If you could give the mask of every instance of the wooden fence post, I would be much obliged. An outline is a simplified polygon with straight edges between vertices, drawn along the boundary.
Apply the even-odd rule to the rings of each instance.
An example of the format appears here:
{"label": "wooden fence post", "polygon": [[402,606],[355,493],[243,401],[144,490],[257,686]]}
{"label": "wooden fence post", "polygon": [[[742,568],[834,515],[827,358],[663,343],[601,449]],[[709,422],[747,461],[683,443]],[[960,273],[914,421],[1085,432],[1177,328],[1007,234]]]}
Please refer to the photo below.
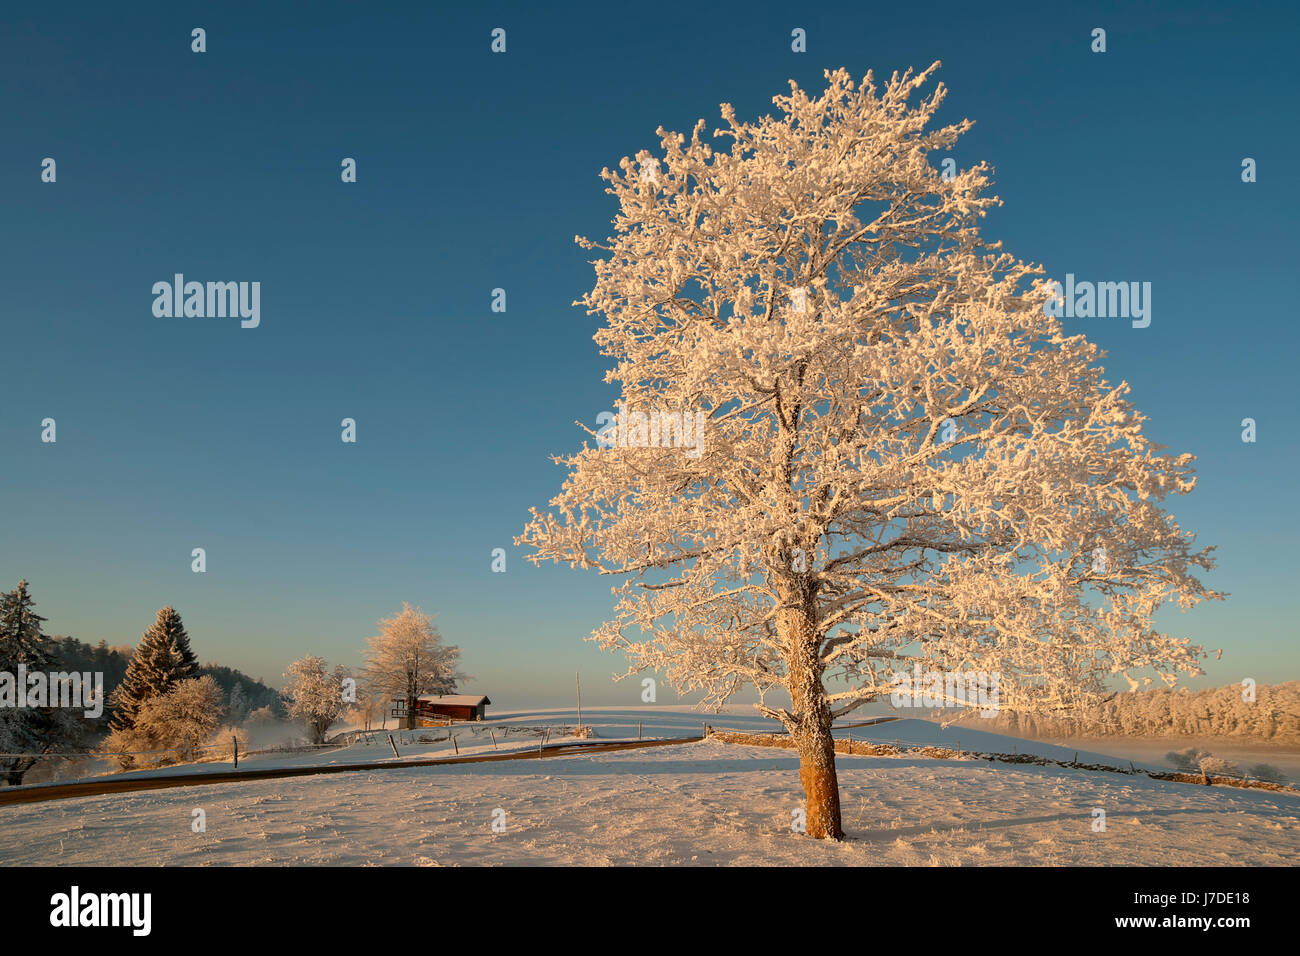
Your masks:
{"label": "wooden fence post", "polygon": [[494,749],[495,751],[497,748],[497,744],[494,733],[490,727],[489,732],[491,737]]}
{"label": "wooden fence post", "polygon": [[236,736],[232,734],[232,746],[234,766],[237,770],[238,764],[238,745]]}
{"label": "wooden fence post", "polygon": [[395,756],[400,758],[400,754],[399,754],[393,739],[393,735],[388,733],[388,739],[391,747]]}

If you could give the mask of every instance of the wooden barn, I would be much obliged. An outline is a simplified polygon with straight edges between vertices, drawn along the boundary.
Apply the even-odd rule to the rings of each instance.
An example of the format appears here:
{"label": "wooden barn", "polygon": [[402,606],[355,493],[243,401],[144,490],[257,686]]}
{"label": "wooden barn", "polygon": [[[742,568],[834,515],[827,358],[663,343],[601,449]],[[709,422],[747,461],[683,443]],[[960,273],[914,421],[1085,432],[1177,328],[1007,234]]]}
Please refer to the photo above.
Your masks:
{"label": "wooden barn", "polygon": [[[492,703],[486,695],[430,695],[418,696],[415,701],[415,713],[411,726],[444,723],[449,720],[481,721],[485,719],[485,707]],[[394,716],[405,717],[404,701],[399,706],[403,713],[394,712]]]}

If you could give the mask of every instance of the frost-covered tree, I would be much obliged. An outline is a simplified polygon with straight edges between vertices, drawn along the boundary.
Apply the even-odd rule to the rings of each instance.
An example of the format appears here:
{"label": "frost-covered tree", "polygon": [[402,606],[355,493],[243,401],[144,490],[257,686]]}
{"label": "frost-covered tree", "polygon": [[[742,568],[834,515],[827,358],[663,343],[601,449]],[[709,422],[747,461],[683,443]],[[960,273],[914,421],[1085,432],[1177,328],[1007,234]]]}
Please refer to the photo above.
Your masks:
{"label": "frost-covered tree", "polygon": [[[0,594],[0,673],[5,675],[6,690],[0,694],[0,757],[0,773],[9,785],[21,784],[24,776],[40,760],[51,754],[72,749],[78,745],[84,733],[81,712],[54,706],[18,706],[20,664],[27,675],[60,670],[57,644],[43,633],[41,625],[46,619],[37,613],[26,580],[20,580],[14,590]],[[46,704],[51,703],[47,689]],[[22,687],[24,698],[28,687]]]}
{"label": "frost-covered tree", "polygon": [[276,715],[271,705],[267,705],[250,711],[245,722],[248,727],[257,729],[266,727],[274,724],[277,719]]}
{"label": "frost-covered tree", "polygon": [[362,675],[368,690],[386,698],[403,697],[407,703],[406,726],[414,727],[415,698],[423,694],[445,694],[454,692],[458,684],[467,678],[457,671],[460,651],[458,647],[443,644],[441,636],[428,615],[404,602],[402,611],[379,622],[380,634],[368,639]]}
{"label": "frost-covered tree", "polygon": [[1210,776],[1216,775],[1233,776],[1240,774],[1240,768],[1236,763],[1226,759],[1213,756],[1208,756],[1199,761],[1199,768],[1203,775]]}
{"label": "frost-covered tree", "polygon": [[379,718],[382,728],[385,724],[390,704],[390,700],[368,688],[359,688],[357,703],[351,707],[351,716],[353,720],[362,725],[365,730],[372,730],[374,720]]}
{"label": "frost-covered tree", "polygon": [[0,595],[0,668],[12,672],[20,662],[29,670],[45,669],[55,660],[55,650],[52,640],[43,633],[41,626],[46,619],[35,612],[35,606],[26,579],[19,581],[15,589]]}
{"label": "frost-covered tree", "polygon": [[211,676],[179,680],[165,693],[142,702],[137,711],[133,730],[147,738],[154,748],[176,749],[178,760],[192,760],[199,748],[210,739],[221,724],[224,710],[222,691]]}
{"label": "frost-covered tree", "polygon": [[172,606],[158,610],[155,622],[144,633],[130,660],[124,680],[110,697],[114,712],[110,725],[111,731],[133,727],[137,710],[144,701],[164,693],[180,681],[198,677],[199,666],[180,616]]}
{"label": "frost-covered tree", "polygon": [[1199,768],[1203,761],[1213,759],[1213,755],[1209,752],[1196,747],[1192,747],[1179,751],[1166,752],[1165,758],[1175,769],[1191,771]]}
{"label": "frost-covered tree", "polygon": [[[661,669],[676,688],[716,707],[747,684],[758,688],[760,712],[785,724],[799,753],[809,835],[839,838],[841,827],[831,720],[889,691],[896,670],[998,672],[1001,709],[1056,714],[1099,702],[1114,675],[1150,669],[1167,680],[1199,671],[1200,649],[1152,628],[1152,614],[1167,600],[1188,606],[1211,595],[1192,574],[1213,563],[1159,503],[1193,488],[1192,455],[1165,455],[1143,435],[1143,417],[1127,402],[1128,385],[1105,380],[1098,349],[1047,312],[1053,290],[1040,271],[980,237],[979,221],[999,200],[986,194],[989,166],[944,169],[944,155],[971,123],[931,127],[945,89],[921,92],[938,65],[878,84],[835,71],[820,97],[797,88],[774,99],[778,114],[744,122],[724,103],[723,149],[709,145],[702,119],[689,136],[660,129],[661,156],[643,151],[601,174],[619,205],[612,238],[578,243],[596,251],[594,288],[577,303],[604,317],[594,339],[613,364],[605,379],[620,386],[620,419],[574,455],[555,459],[569,471],[559,495],[533,517],[516,543],[536,548],[532,561],[554,560],[620,577],[615,618],[591,635],[601,646],[626,652],[632,673]],[[692,413],[703,414],[703,436],[680,434]]]}
{"label": "frost-covered tree", "polygon": [[1271,783],[1284,784],[1288,782],[1286,774],[1276,766],[1265,763],[1253,765],[1246,769],[1245,773],[1247,777]]}
{"label": "frost-covered tree", "polygon": [[233,725],[237,726],[243,722],[251,708],[250,702],[241,685],[236,683],[229,693],[227,710],[229,719]]}
{"label": "frost-covered tree", "polygon": [[103,755],[114,758],[123,769],[139,764],[156,763],[165,760],[192,761],[221,724],[224,713],[223,693],[213,677],[205,676],[176,681],[161,692],[140,701],[134,712],[131,726],[113,729],[101,744],[100,751]]}
{"label": "frost-covered tree", "polygon": [[304,722],[308,728],[313,745],[323,743],[326,732],[350,705],[344,700],[343,680],[351,675],[340,665],[335,667],[332,674],[328,672],[325,660],[319,656],[309,655],[291,663],[285,676],[289,679],[283,692],[289,717]]}

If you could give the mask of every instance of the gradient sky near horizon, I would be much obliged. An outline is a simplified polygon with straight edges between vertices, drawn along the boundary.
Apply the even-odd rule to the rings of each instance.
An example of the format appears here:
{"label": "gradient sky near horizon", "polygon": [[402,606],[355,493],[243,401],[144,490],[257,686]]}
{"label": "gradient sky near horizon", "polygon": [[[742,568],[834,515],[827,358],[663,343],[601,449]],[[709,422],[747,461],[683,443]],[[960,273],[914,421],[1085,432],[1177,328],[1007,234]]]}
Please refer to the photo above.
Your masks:
{"label": "gradient sky near horizon", "polygon": [[[616,397],[592,338],[598,319],[569,304],[592,286],[593,272],[574,235],[607,236],[615,207],[597,173],[642,148],[657,148],[656,126],[686,131],[729,101],[745,119],[767,112],[790,80],[820,91],[826,67],[880,75],[942,59],[943,121],[977,121],[952,154],[961,167],[989,160],[1003,205],[986,219],[985,234],[1058,277],[1152,283],[1152,325],[1136,330],[1124,319],[1066,319],[1104,347],[1110,380],[1128,380],[1154,440],[1199,457],[1200,488],[1171,509],[1220,559],[1207,584],[1231,596],[1159,622],[1224,654],[1195,685],[1300,679],[1296,649],[1297,267],[1295,4],[1267,4],[956,4],[492,4],[470,9],[423,3],[203,4],[173,3],[8,5],[0,15],[0,495],[0,586],[27,578],[50,633],[132,645],[165,603],[181,611],[197,654],[278,684],[288,662],[308,651],[353,666],[377,621],[409,601],[432,613],[475,681],[502,708],[569,703],[577,671],[589,705],[638,705],[640,685],[609,681],[625,662],[582,640],[611,610],[608,580],[560,566],[533,567],[512,544],[533,505],[545,505],[563,477],[547,456],[575,449]],[[154,318],[152,284],[178,273],[197,281],[261,281],[261,327],[244,330],[236,319]],[[358,183],[340,182],[341,158],[357,159]],[[507,53],[489,52],[492,28],[507,29]],[[342,418],[357,420],[358,443],[340,442]],[[42,158],[57,159],[57,183],[40,182]],[[207,30],[207,53],[191,53],[191,28]],[[40,442],[43,418],[57,419],[57,444]],[[1258,161],[1258,183],[1241,182],[1242,158]],[[1090,52],[1092,28],[1107,29],[1107,52]],[[207,573],[190,572],[193,547],[206,548]],[[1242,443],[1242,418],[1257,419],[1258,442]],[[508,551],[507,573],[490,572],[495,547]],[[807,53],[791,52],[793,28],[807,30]],[[507,312],[489,310],[495,287],[507,289]]]}

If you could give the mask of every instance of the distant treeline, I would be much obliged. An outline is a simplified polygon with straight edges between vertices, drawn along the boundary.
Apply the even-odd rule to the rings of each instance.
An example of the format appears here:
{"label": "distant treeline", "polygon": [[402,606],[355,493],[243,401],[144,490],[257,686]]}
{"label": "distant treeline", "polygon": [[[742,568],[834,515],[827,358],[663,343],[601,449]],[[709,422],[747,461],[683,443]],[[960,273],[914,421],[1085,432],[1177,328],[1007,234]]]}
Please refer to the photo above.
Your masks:
{"label": "distant treeline", "polygon": [[209,663],[200,666],[200,676],[211,676],[221,689],[226,698],[227,710],[226,721],[239,724],[252,712],[264,708],[269,708],[274,717],[282,719],[287,716],[282,697],[279,692],[256,679],[249,677],[236,669],[220,665]]}
{"label": "distant treeline", "polygon": [[[105,696],[112,694],[123,681],[131,656],[132,648],[110,646],[103,640],[93,646],[72,637],[52,637],[58,661],[57,670],[103,672]],[[226,719],[232,723],[240,723],[253,711],[267,707],[276,718],[284,718],[285,712],[279,692],[235,669],[217,664],[208,664],[200,666],[199,675],[212,676],[224,695],[228,715]],[[112,713],[111,703],[105,707],[104,714],[96,720],[86,722],[100,729],[106,728]]]}
{"label": "distant treeline", "polygon": [[1245,690],[1240,683],[1196,691],[1161,687],[1118,695],[1093,712],[1058,718],[1000,713],[994,718],[973,720],[981,729],[1004,730],[1034,737],[1105,736],[1161,737],[1231,737],[1278,742],[1300,742],[1300,680],[1273,685],[1256,685],[1253,702],[1242,698]]}

